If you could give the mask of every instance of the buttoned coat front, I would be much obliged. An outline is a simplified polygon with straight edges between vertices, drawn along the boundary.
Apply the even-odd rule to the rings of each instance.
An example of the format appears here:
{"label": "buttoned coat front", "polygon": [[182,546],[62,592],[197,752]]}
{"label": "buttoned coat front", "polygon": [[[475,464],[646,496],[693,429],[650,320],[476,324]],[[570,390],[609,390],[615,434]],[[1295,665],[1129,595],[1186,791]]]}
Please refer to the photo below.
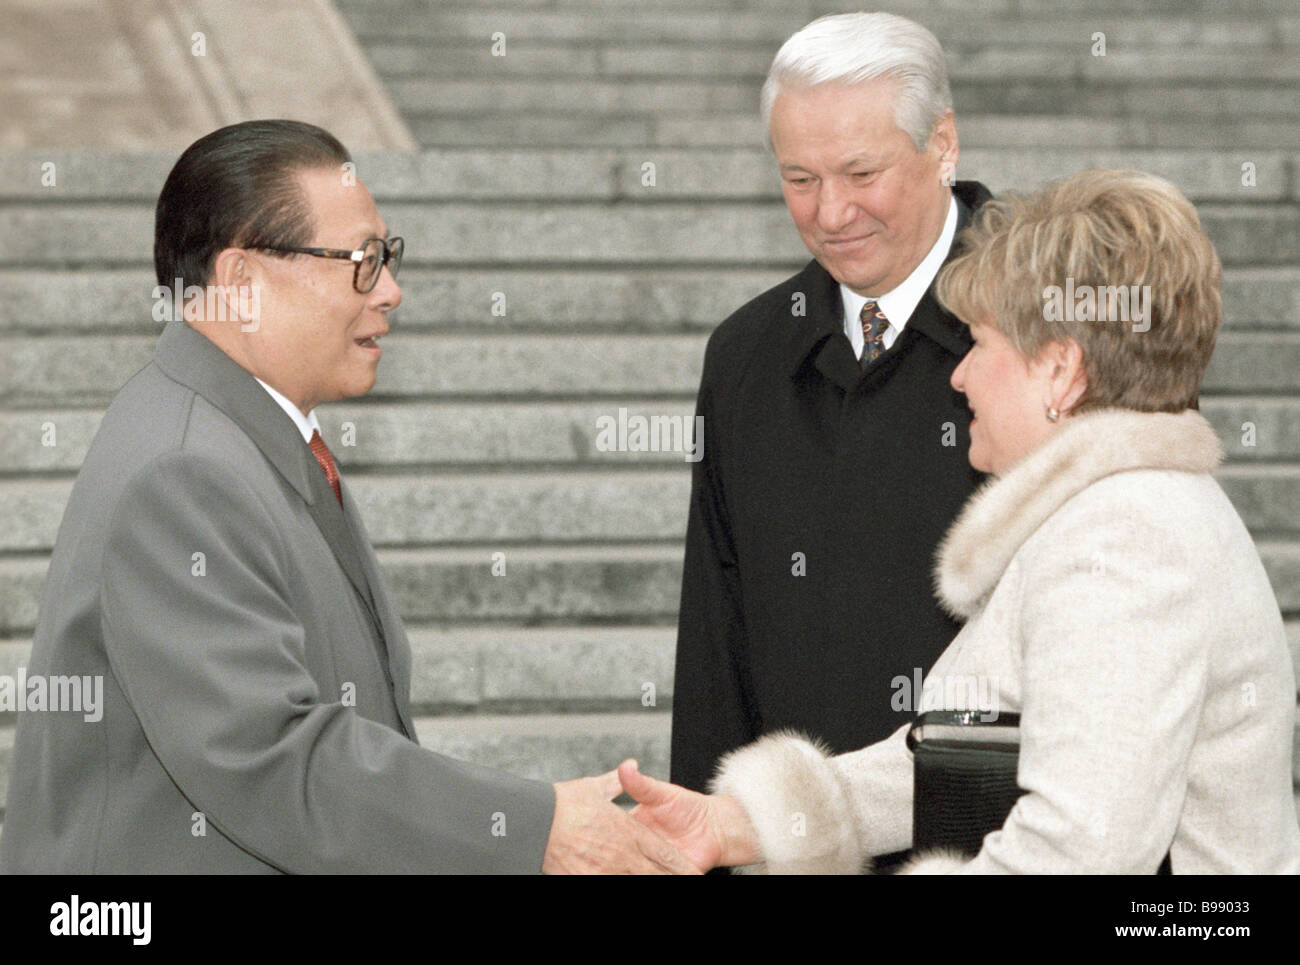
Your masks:
{"label": "buttoned coat front", "polygon": [[250,374],[187,324],[173,320],[163,333],[154,359],[119,392],[93,441],[64,514],[43,595],[29,674],[102,677],[102,720],[75,713],[20,713],[0,853],[0,871],[56,873],[301,872],[534,872],[540,869],[555,803],[552,787],[441,756],[418,745],[410,711],[411,650],[345,481],[341,506],[298,429]]}
{"label": "buttoned coat front", "polygon": [[[861,369],[844,331],[840,286],[815,260],[801,272],[740,308],[713,332],[706,353],[697,406],[705,428],[703,454],[693,474],[677,640],[672,729],[672,781],[702,791],[722,755],[772,731],[792,727],[815,735],[837,751],[849,751],[885,737],[908,717],[895,698],[894,680],[925,673],[961,627],[933,598],[930,571],[934,548],[981,478],[966,461],[970,415],[964,397],[950,386],[950,376],[970,346],[968,329],[940,306],[930,286],[890,349]],[[981,184],[961,181],[955,187],[959,230],[990,194]]]}

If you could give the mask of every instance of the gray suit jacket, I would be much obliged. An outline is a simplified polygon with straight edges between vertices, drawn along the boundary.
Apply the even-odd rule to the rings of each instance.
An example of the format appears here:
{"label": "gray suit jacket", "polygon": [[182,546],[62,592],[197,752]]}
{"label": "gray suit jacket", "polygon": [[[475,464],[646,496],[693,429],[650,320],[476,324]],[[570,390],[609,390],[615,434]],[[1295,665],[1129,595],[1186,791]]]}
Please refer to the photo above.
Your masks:
{"label": "gray suit jacket", "polygon": [[169,323],[153,360],[121,390],[101,423],[66,508],[49,570],[28,675],[103,675],[103,719],[93,723],[77,712],[20,712],[0,857],[0,872],[538,872],[555,807],[552,787],[444,757],[418,746],[409,710],[410,652],[402,624],[384,589],[372,548],[345,484],[342,509],[293,422],[244,369],[184,322]]}

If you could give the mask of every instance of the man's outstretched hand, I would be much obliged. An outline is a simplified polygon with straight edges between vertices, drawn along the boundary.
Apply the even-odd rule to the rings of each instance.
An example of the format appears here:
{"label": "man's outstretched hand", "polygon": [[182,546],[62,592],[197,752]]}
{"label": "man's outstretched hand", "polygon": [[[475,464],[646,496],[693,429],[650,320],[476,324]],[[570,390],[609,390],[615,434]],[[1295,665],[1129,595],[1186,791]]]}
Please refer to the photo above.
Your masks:
{"label": "man's outstretched hand", "polygon": [[667,840],[644,823],[637,821],[612,802],[623,790],[617,770],[602,775],[561,782],[554,784],[556,799],[555,812],[542,867],[543,874],[699,874],[698,865],[688,860]]}
{"label": "man's outstretched hand", "polygon": [[632,813],[634,818],[669,841],[702,872],[723,864],[731,865],[752,863],[761,859],[756,833],[742,807],[733,798],[719,795],[706,795],[640,774],[636,760],[623,761],[617,771],[623,789],[639,803]]}

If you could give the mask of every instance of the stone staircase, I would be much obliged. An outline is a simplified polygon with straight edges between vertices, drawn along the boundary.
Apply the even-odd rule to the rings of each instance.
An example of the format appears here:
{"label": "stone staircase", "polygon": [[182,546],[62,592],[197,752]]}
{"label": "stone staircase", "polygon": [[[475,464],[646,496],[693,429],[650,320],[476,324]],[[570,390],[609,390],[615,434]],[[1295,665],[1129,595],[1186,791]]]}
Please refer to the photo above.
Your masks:
{"label": "stone staircase", "polygon": [[[427,146],[758,145],[766,137],[757,118],[758,90],[773,55],[783,39],[816,16],[854,8],[821,0],[666,0],[650,5],[624,0],[338,0],[417,139]],[[963,144],[976,146],[1081,144],[1091,146],[1204,147],[1209,133],[1217,143],[1300,147],[1300,127],[1272,120],[1295,117],[1300,14],[1289,0],[1250,2],[1178,0],[897,0],[884,8],[922,22],[938,36],[948,55]],[[1097,33],[1105,36],[1105,56],[1092,56]]]}
{"label": "stone staircase", "polygon": [[[326,435],[361,506],[415,646],[414,694],[423,741],[445,751],[550,780],[607,769],[631,754],[651,773],[666,774],[674,637],[689,470],[681,454],[602,452],[597,420],[629,414],[689,416],[707,333],[739,304],[793,272],[807,257],[786,215],[756,114],[758,84],[779,42],[827,5],[759,0],[663,0],[652,7],[614,0],[403,2],[339,2],[423,150],[358,155],[358,168],[394,231],[407,237],[403,293],[373,394],[321,410]],[[1225,263],[1225,323],[1201,403],[1230,455],[1219,477],[1257,539],[1300,659],[1300,134],[1294,90],[1300,22],[1292,4],[1268,0],[1229,14],[1223,4],[982,0],[961,4],[908,2],[890,6],[931,26],[949,48],[963,149],[958,173],[1004,191],[1091,166],[1138,166],[1170,177],[1194,199]],[[70,485],[109,398],[151,354],[159,326],[150,320],[152,204],[175,155],[60,150],[0,153],[0,412],[0,675],[25,664],[45,568]],[[0,801],[5,787],[14,715],[0,715]],[[58,186],[41,187],[41,164],[56,162]],[[506,57],[491,57],[492,33],[505,33]],[[1107,56],[1092,57],[1091,36],[1106,33]],[[48,422],[57,428],[57,445],[41,445]]]}

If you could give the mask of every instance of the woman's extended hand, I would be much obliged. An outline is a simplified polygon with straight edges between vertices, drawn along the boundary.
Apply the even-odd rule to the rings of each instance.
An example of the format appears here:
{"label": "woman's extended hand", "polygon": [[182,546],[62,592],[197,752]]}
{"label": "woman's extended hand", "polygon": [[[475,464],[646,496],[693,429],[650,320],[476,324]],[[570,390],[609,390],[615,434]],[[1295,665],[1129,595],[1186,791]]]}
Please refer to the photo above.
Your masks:
{"label": "woman's extended hand", "polygon": [[626,760],[618,767],[618,774],[624,790],[639,803],[631,812],[633,817],[674,844],[682,854],[703,872],[720,865],[748,864],[760,860],[757,836],[742,807],[732,797],[703,794],[640,774],[636,760]]}

